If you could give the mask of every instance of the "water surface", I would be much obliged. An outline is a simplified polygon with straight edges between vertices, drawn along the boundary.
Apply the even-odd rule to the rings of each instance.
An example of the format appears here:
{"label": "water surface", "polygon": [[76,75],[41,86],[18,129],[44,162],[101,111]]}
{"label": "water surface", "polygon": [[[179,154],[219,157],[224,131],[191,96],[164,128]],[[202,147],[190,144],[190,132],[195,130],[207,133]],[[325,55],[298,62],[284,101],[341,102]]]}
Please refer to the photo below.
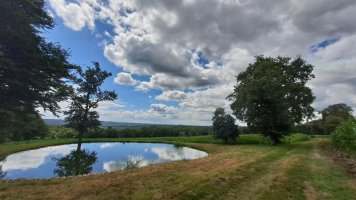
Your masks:
{"label": "water surface", "polygon": [[181,160],[189,160],[204,157],[208,155],[206,152],[186,147],[176,146],[169,144],[143,143],[122,143],[117,142],[113,143],[84,143],[78,148],[78,144],[72,144],[48,147],[39,149],[26,151],[12,154],[0,162],[0,179],[36,178],[44,178],[81,175],[82,174],[108,172],[126,169],[143,167],[152,164],[169,162]]}

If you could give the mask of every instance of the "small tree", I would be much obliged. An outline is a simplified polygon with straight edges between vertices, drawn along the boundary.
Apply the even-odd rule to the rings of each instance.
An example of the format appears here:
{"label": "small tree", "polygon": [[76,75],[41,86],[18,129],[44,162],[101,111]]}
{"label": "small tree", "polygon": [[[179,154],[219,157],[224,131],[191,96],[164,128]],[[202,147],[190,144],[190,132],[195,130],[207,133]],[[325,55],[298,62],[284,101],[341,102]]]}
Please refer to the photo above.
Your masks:
{"label": "small tree", "polygon": [[222,108],[217,108],[212,119],[213,121],[213,135],[214,139],[220,139],[227,143],[229,139],[233,141],[235,141],[239,134],[237,125],[235,125],[235,119],[229,114],[225,114],[225,110]]}
{"label": "small tree", "polygon": [[[67,115],[65,119],[66,123],[66,126],[74,129],[78,131],[78,135],[79,143],[81,143],[83,135],[90,129],[98,128],[102,123],[98,120],[99,116],[98,112],[90,110],[97,108],[99,102],[104,101],[112,101],[117,99],[117,94],[113,91],[102,91],[100,87],[104,81],[106,79],[112,75],[106,71],[102,71],[98,62],[93,62],[95,68],[88,68],[84,73],[81,68],[78,68],[78,73],[79,77],[74,80],[74,82],[77,86],[71,97],[72,102],[71,103],[68,111],[64,112],[65,115]],[[78,149],[80,149],[80,145],[78,145]]]}
{"label": "small tree", "polygon": [[246,122],[249,127],[255,132],[260,132],[265,136],[269,136],[273,145],[280,143],[280,138],[289,133],[290,129],[294,124],[298,124],[305,119],[312,119],[314,110],[311,105],[315,98],[310,88],[306,86],[307,81],[314,78],[312,65],[308,64],[299,56],[294,60],[288,57],[281,57],[273,58],[269,57],[257,56],[254,63],[250,64],[246,70],[237,76],[237,84],[232,94],[228,96],[228,99],[233,101],[231,108],[235,116],[240,120]]}

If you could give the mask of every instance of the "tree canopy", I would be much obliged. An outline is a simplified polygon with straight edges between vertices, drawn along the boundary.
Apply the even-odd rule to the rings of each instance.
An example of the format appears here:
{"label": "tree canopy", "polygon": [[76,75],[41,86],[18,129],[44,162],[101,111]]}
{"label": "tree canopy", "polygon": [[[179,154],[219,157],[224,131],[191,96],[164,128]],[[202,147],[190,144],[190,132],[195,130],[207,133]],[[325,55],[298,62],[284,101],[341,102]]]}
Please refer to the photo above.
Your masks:
{"label": "tree canopy", "polygon": [[295,123],[299,123],[304,119],[309,119],[313,117],[314,108],[311,105],[315,98],[310,88],[306,86],[307,81],[315,77],[312,73],[313,69],[312,65],[308,64],[299,56],[293,60],[289,57],[283,57],[279,56],[276,58],[260,56],[255,56],[255,63],[249,64],[248,68],[237,76],[237,83],[232,94],[230,94],[227,98],[232,101],[231,108],[235,116],[240,120],[246,122],[249,127],[265,135],[270,137],[273,144],[279,143],[279,139],[285,135]]}
{"label": "tree canopy", "polygon": [[99,120],[99,113],[91,110],[98,107],[99,102],[104,101],[112,101],[117,99],[117,94],[113,91],[102,91],[100,87],[105,80],[113,74],[106,71],[101,70],[99,63],[93,62],[95,68],[89,68],[85,71],[78,67],[78,77],[74,79],[74,82],[76,87],[75,91],[71,95],[71,103],[68,111],[63,112],[66,116],[65,120],[67,124],[65,126],[75,129],[79,134],[79,142],[81,142],[83,135],[90,129],[94,129],[100,126],[102,124]]}
{"label": "tree canopy", "polygon": [[348,105],[343,103],[338,103],[340,104],[334,104],[329,106],[321,111],[322,117],[322,118],[324,121],[330,116],[344,118],[342,119],[347,120],[351,118],[354,118],[353,113],[353,109],[349,106]]}
{"label": "tree canopy", "polygon": [[47,30],[55,27],[54,21],[44,8],[45,4],[45,0],[2,0],[0,4],[0,98],[0,127],[5,127],[17,113],[35,113],[37,107],[41,107],[51,112],[56,115],[59,109],[58,102],[66,99],[70,91],[70,87],[65,82],[71,78],[71,70],[76,67],[68,61],[70,53],[58,44],[45,42],[45,38],[39,35]]}
{"label": "tree canopy", "polygon": [[227,143],[229,139],[230,140],[235,141],[239,134],[239,133],[238,129],[236,124],[235,126],[235,120],[230,114],[226,114],[224,109],[222,108],[217,108],[212,119],[213,121],[213,135],[214,139],[220,139]]}

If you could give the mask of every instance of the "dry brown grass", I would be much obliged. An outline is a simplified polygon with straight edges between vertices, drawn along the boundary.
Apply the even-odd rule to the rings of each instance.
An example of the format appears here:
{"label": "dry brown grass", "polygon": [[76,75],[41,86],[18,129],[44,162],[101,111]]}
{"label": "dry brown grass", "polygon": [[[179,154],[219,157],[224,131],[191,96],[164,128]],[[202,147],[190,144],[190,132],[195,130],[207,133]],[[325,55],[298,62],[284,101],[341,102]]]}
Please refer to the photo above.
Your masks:
{"label": "dry brown grass", "polygon": [[[0,199],[6,199],[296,199],[322,199],[322,197],[335,197],[325,193],[330,187],[322,185],[315,186],[316,182],[312,175],[323,176],[333,170],[329,165],[312,163],[316,160],[321,162],[327,158],[316,149],[305,147],[317,146],[313,143],[288,146],[272,147],[265,145],[227,145],[205,144],[187,144],[187,146],[203,150],[209,153],[209,157],[188,161],[181,161],[152,165],[138,169],[109,173],[101,175],[74,178],[31,181],[27,180],[17,182],[0,184]],[[352,185],[355,181],[345,179],[345,186],[348,190],[344,197],[352,196],[352,191],[356,191],[356,187]],[[338,177],[341,182],[344,177]]]}

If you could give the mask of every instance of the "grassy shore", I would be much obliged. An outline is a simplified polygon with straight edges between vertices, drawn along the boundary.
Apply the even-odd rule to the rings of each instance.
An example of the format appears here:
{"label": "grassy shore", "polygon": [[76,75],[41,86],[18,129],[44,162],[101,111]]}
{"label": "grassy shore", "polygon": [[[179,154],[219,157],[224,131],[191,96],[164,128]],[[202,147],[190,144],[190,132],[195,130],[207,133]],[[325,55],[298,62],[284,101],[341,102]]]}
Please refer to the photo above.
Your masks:
{"label": "grassy shore", "polygon": [[[317,138],[305,142],[287,143],[274,147],[267,144],[226,145],[220,144],[209,144],[206,137],[196,137],[192,138],[150,138],[129,140],[137,142],[162,142],[183,143],[189,146],[200,149],[210,153],[208,157],[189,161],[182,161],[153,165],[139,169],[120,171],[101,175],[75,178],[44,180],[27,180],[10,183],[0,183],[0,199],[6,199],[277,199],[353,199],[356,195],[356,179],[349,177],[345,170],[335,165],[332,160],[323,153],[320,145],[330,145],[330,140]],[[48,144],[48,141],[33,141],[19,144],[24,149],[26,145],[33,147]],[[9,149],[15,150],[13,143],[0,146],[1,152],[10,152]],[[76,141],[70,140],[51,141],[52,145]],[[89,142],[109,141],[101,139],[85,141]],[[194,140],[199,143],[184,143]],[[122,140],[108,140],[112,141],[124,141]]]}
{"label": "grassy shore", "polygon": [[[195,137],[165,137],[143,138],[100,138],[92,139],[84,138],[82,142],[142,142],[165,143],[179,144],[190,143],[196,143],[219,144],[223,144],[222,140],[214,140],[212,136],[197,136]],[[0,157],[3,157],[13,153],[19,152],[21,151],[35,149],[48,146],[52,146],[66,144],[77,143],[78,139],[56,139],[52,140],[36,140],[16,142],[5,143],[0,145]],[[259,135],[241,135],[234,144],[256,144],[265,143],[265,144],[269,143],[268,137],[267,139]]]}
{"label": "grassy shore", "polygon": [[[225,144],[220,140],[214,140],[210,134],[209,136],[182,137],[165,137],[143,138],[100,138],[92,139],[84,138],[82,142],[141,142],[164,143],[179,144],[194,143],[217,144]],[[55,139],[51,140],[36,140],[15,142],[11,142],[3,144],[0,144],[0,157],[4,157],[10,154],[22,151],[40,148],[48,146],[52,146],[66,144],[77,143],[77,139]],[[269,144],[270,142],[269,138],[264,137],[260,135],[240,135],[237,139],[235,143],[230,143],[227,145],[252,144]],[[304,141],[311,139],[306,135],[307,139],[299,134],[288,136],[281,142],[290,143]]]}

